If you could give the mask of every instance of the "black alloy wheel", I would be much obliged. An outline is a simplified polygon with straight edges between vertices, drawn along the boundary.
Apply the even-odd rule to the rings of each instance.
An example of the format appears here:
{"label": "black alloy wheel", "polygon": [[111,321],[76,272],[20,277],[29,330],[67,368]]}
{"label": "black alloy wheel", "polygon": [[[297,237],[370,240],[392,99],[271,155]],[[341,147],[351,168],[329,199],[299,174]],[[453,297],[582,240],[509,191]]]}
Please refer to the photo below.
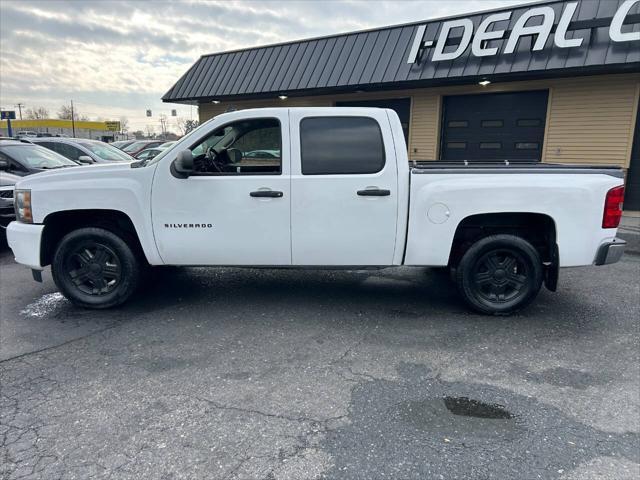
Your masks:
{"label": "black alloy wheel", "polygon": [[141,273],[141,262],[134,248],[125,240],[125,236],[103,228],[89,227],[75,230],[64,236],[57,246],[52,263],[52,272],[54,280],[63,295],[76,305],[91,308],[109,308],[125,302],[137,288]]}
{"label": "black alloy wheel", "polygon": [[527,241],[520,237],[506,234],[486,237],[473,244],[464,254],[456,270],[456,280],[460,291],[466,302],[473,308],[481,313],[497,315],[508,315],[523,308],[535,298],[541,288],[543,279],[543,265],[538,251]]}
{"label": "black alloy wheel", "polygon": [[512,301],[518,297],[526,294],[528,274],[527,263],[517,250],[508,249],[491,250],[480,257],[474,266],[472,288],[477,297],[490,305]]}
{"label": "black alloy wheel", "polygon": [[121,281],[122,271],[120,261],[116,253],[108,246],[96,240],[88,240],[81,243],[71,252],[66,256],[65,268],[75,286],[82,292],[89,295],[105,295],[115,290]]}

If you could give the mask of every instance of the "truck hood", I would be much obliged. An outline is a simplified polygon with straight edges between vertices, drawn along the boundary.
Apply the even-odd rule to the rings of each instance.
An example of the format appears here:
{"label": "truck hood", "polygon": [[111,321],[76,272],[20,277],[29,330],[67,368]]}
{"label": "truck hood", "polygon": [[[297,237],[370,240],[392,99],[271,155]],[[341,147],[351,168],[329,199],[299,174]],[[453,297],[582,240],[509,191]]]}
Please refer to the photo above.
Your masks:
{"label": "truck hood", "polygon": [[121,177],[126,174],[126,170],[131,170],[131,163],[115,163],[99,164],[69,168],[63,168],[46,171],[21,178],[16,184],[16,189],[36,189],[41,185],[48,184],[54,182],[72,182],[75,180],[85,180],[89,178],[102,179],[114,176]]}

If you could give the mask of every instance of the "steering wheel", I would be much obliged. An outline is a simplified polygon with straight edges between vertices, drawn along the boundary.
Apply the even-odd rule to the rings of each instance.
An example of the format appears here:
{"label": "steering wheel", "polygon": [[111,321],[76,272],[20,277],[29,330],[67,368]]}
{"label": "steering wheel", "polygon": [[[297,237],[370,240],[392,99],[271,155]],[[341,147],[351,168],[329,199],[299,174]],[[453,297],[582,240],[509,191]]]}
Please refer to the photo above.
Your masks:
{"label": "steering wheel", "polygon": [[222,168],[219,163],[216,159],[220,153],[212,146],[207,148],[204,156],[205,162],[208,168],[210,168],[218,172],[218,173],[222,173]]}

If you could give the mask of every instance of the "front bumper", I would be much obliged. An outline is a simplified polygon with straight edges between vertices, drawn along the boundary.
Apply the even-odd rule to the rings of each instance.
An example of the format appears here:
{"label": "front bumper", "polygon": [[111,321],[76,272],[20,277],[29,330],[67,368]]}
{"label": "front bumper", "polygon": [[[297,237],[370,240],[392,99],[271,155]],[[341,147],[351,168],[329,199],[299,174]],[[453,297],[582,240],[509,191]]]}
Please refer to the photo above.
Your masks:
{"label": "front bumper", "polygon": [[605,243],[600,246],[596,255],[595,261],[595,265],[605,265],[615,263],[619,261],[623,254],[626,246],[626,241],[623,240],[616,237],[611,241]]}
{"label": "front bumper", "polygon": [[14,221],[7,226],[7,241],[13,252],[16,262],[37,270],[42,270],[43,268],[40,263],[40,255],[41,241],[44,225],[32,224],[27,224]]}

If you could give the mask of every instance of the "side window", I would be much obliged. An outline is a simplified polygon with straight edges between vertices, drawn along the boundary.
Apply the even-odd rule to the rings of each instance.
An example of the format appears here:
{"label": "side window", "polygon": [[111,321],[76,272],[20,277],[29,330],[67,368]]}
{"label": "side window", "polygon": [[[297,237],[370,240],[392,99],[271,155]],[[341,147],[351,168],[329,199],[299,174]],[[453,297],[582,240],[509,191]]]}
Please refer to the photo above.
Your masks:
{"label": "side window", "polygon": [[79,157],[86,154],[79,149],[71,145],[63,143],[58,143],[58,153],[72,160],[78,160]]}
{"label": "side window", "polygon": [[365,117],[310,117],[302,120],[300,124],[300,136],[302,171],[303,175],[354,174],[370,174],[379,172],[384,167],[385,161],[384,147],[380,127],[374,119]]}
{"label": "side window", "polygon": [[197,174],[210,175],[279,175],[282,170],[282,160],[281,156],[282,142],[281,126],[279,120],[270,118],[237,121],[218,129],[207,137],[191,147],[194,158],[194,166]]}
{"label": "side window", "polygon": [[51,142],[38,142],[37,145],[39,145],[48,149],[56,152],[59,153],[59,149],[55,148],[58,146],[55,143]]}

